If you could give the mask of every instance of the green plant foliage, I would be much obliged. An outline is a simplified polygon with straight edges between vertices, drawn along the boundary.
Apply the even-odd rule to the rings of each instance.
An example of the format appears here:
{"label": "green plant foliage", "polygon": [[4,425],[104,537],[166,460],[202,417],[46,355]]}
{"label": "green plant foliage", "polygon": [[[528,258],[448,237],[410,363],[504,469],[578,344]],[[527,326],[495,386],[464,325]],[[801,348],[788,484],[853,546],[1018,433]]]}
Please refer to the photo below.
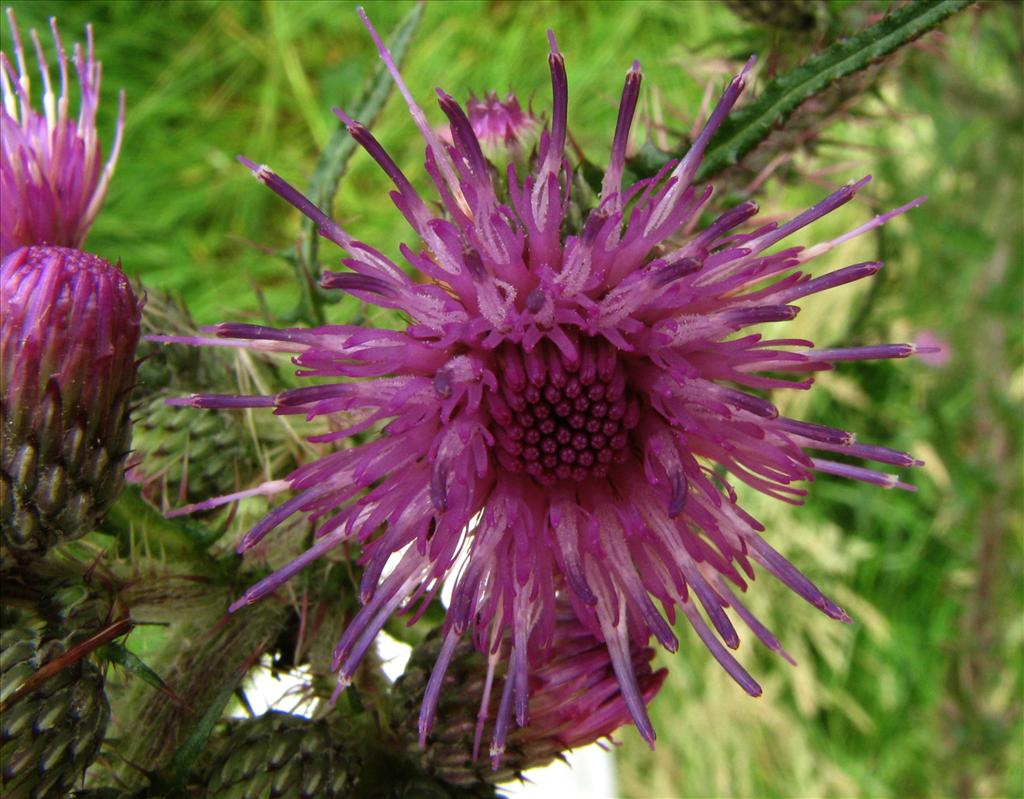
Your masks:
{"label": "green plant foliage", "polygon": [[[333,209],[333,201],[350,159],[358,147],[342,124],[335,132],[321,154],[312,178],[307,196],[320,208],[330,213]],[[326,296],[316,290],[320,271],[317,259],[319,240],[314,224],[308,219],[303,222],[304,235],[298,260],[298,280],[308,322],[315,324],[324,322],[320,306]],[[374,72],[371,80],[349,111],[352,118],[369,127],[373,125],[389,96],[392,85],[392,78],[381,62]],[[423,15],[423,5],[417,4],[405,16],[389,40],[388,45],[396,64],[401,65]]]}
{"label": "green plant foliage", "polygon": [[120,666],[138,677],[143,681],[153,687],[162,690],[166,690],[166,685],[157,673],[152,669],[137,655],[126,648],[122,643],[112,643],[99,648],[96,653],[96,657],[102,662]]}

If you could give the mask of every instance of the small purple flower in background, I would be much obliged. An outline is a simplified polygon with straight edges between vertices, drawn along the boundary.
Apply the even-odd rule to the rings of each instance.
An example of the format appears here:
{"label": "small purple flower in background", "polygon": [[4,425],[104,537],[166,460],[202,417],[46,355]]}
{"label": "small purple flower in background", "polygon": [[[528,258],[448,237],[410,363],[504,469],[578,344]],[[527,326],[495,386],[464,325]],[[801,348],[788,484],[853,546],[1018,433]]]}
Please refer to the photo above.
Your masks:
{"label": "small purple flower in background", "polygon": [[931,330],[922,330],[915,336],[914,343],[918,350],[920,360],[925,364],[932,367],[939,368],[946,366],[952,357],[952,348],[947,338]]}
{"label": "small purple flower in background", "polygon": [[522,110],[515,95],[509,94],[504,101],[500,100],[495,92],[487,92],[483,99],[471,98],[466,104],[469,121],[485,156],[492,161],[503,152],[526,155],[536,142],[540,127],[538,120]]}
{"label": "small purple flower in background", "polygon": [[108,509],[123,485],[124,463],[131,446],[130,399],[136,376],[135,351],[140,332],[141,305],[121,269],[94,255],[64,247],[35,246],[18,249],[4,259],[0,268],[0,301],[4,310],[0,324],[0,431],[3,439],[0,462],[0,554],[22,560],[40,555],[53,544],[85,535]]}
{"label": "small purple flower in background", "polygon": [[[511,160],[519,169],[527,166],[526,160],[537,142],[541,126],[540,121],[522,110],[517,98],[509,93],[503,102],[494,91],[486,93],[483,99],[472,97],[466,102],[466,113],[485,159],[501,171]],[[440,126],[434,131],[445,145],[454,145],[450,127]]]}
{"label": "small purple flower in background", "polygon": [[120,94],[120,108],[112,149],[104,165],[96,124],[101,78],[101,64],[95,60],[91,27],[87,27],[86,51],[76,44],[72,55],[81,93],[77,119],[69,115],[70,92],[67,57],[54,20],[49,21],[58,57],[59,94],[55,92],[43,47],[34,29],[30,34],[37,58],[42,88],[42,114],[31,107],[30,71],[12,10],[7,11],[14,42],[15,69],[6,54],[0,53],[0,84],[3,108],[0,112],[0,152],[0,257],[5,257],[20,246],[40,244],[80,247],[102,204],[118,156],[124,128],[124,94]]}
{"label": "small purple flower in background", "polygon": [[411,95],[376,31],[365,21],[427,145],[426,167],[444,210],[435,212],[366,128],[338,112],[355,138],[395,183],[394,201],[422,244],[400,248],[421,283],[370,245],[358,241],[270,169],[242,159],[259,180],[315,221],[322,235],[348,252],[343,271],[324,274],[322,285],[405,315],[409,324],[398,331],[340,324],[305,330],[227,323],[209,329],[217,339],[166,336],[156,340],[291,352],[300,374],[318,382],[271,396],[193,395],[176,403],[209,408],[271,407],[275,413],[330,418],[332,427],[313,441],[340,445],[358,432],[375,431],[273,482],[183,509],[208,508],[250,495],[291,494],[243,537],[241,552],[296,517],[314,521],[318,536],[308,552],[248,590],[233,610],[264,597],[323,554],[351,540],[362,545],[362,607],[334,652],[343,688],[390,614],[407,608],[415,619],[449,579],[455,586],[419,724],[423,739],[429,734],[443,676],[465,634],[481,652],[500,653],[508,676],[479,712],[495,719],[490,751],[497,765],[506,746],[512,717],[522,727],[532,720],[531,682],[559,648],[558,607],[567,602],[583,629],[603,644],[630,715],[645,739],[655,740],[633,654],[652,637],[673,652],[679,645],[671,626],[680,611],[728,673],[752,696],[762,689],[730,653],[740,642],[729,609],[769,648],[789,657],[740,600],[758,565],[833,619],[848,617],[764,540],[763,527],[740,507],[727,475],[779,500],[799,505],[817,472],[911,490],[897,476],[842,460],[850,457],[904,468],[920,463],[905,453],[858,441],[848,432],[782,416],[760,391],[811,388],[813,373],[845,361],[906,357],[916,351],[909,343],[821,350],[801,338],[768,339],[745,328],[794,319],[804,297],[874,275],[883,265],[868,261],[813,277],[805,266],[816,257],[921,203],[920,198],[823,244],[772,248],[852,199],[869,178],[847,185],[782,224],[752,225],[758,206],[745,201],[698,229],[712,189],[691,185],[709,141],[743,91],[752,62],[728,86],[687,155],[654,177],[623,188],[627,142],[642,82],[638,63],[628,71],[600,196],[577,229],[570,226],[572,171],[566,158],[568,89],[563,57],[550,35],[553,108],[527,172],[514,162],[499,176],[481,150],[480,133],[455,99],[438,92],[453,144],[444,145]]}

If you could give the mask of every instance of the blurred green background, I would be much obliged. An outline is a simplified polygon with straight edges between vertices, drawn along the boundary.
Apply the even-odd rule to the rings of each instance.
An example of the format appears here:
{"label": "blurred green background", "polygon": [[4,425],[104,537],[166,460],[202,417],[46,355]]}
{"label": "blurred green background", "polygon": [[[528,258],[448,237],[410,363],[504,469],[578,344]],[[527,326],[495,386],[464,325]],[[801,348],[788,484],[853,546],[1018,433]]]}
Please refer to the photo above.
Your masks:
{"label": "blurred green background", "polygon": [[[763,698],[750,700],[722,673],[690,630],[680,630],[681,652],[661,658],[672,674],[652,710],[660,739],[653,755],[629,729],[616,756],[623,797],[1024,797],[1022,699],[1024,672],[1024,572],[1022,566],[1021,402],[1024,397],[1022,226],[1024,38],[1020,3],[981,3],[888,61],[867,90],[854,92],[764,178],[754,195],[768,216],[795,211],[850,178],[873,173],[874,181],[855,203],[813,229],[798,243],[813,243],[923,193],[927,205],[831,255],[818,269],[879,257],[888,265],[874,282],[807,303],[795,332],[825,345],[908,340],[930,333],[949,342],[950,360],[941,368],[916,361],[846,366],[785,407],[806,418],[857,431],[862,439],[912,451],[928,463],[911,477],[921,490],[905,495],[823,477],[804,508],[794,510],[748,495],[747,506],[769,526],[769,539],[852,614],[851,627],[830,622],[768,579],[755,586],[750,602],[800,664],[794,669],[748,642],[739,657],[766,687]],[[11,2],[23,31],[58,15],[65,41],[79,40],[85,22],[92,21],[105,75],[101,130],[110,132],[117,88],[127,92],[128,126],[118,172],[87,246],[153,287],[182,292],[199,323],[258,317],[295,306],[293,270],[273,253],[292,247],[299,230],[299,217],[234,162],[239,151],[303,186],[336,124],[329,108],[353,102],[377,57],[349,2],[102,2]],[[842,31],[857,29],[889,6],[883,2],[769,4],[739,9],[713,2],[496,2],[430,3],[403,70],[416,96],[428,106],[435,85],[464,100],[471,91],[512,90],[540,111],[549,104],[544,28],[554,28],[569,65],[571,132],[592,162],[606,159],[623,72],[638,57],[647,77],[642,114],[669,143],[691,128],[707,83],[718,89],[741,58],[760,52],[762,74],[792,64]],[[355,156],[334,205],[350,231],[394,255],[408,231],[387,197],[388,185],[369,157]],[[374,131],[414,181],[423,185],[422,146],[399,97],[393,95]],[[390,30],[411,4],[367,2],[368,11],[381,30]],[[751,188],[754,172],[728,184],[730,201]]]}

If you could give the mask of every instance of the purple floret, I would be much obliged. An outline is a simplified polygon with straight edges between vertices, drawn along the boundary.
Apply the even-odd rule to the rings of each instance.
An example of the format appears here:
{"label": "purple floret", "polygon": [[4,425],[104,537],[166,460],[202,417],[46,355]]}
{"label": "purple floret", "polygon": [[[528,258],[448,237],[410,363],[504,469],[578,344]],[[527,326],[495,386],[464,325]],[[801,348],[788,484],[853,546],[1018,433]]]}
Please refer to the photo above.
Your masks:
{"label": "purple floret", "polygon": [[86,29],[87,41],[85,50],[76,43],[71,59],[78,77],[80,102],[77,118],[69,113],[70,93],[68,61],[54,18],[49,21],[56,49],[60,87],[53,86],[44,50],[35,30],[30,32],[42,85],[42,113],[32,108],[30,88],[31,76],[12,9],[7,11],[14,42],[14,65],[4,53],[0,53],[0,92],[2,99],[0,122],[0,258],[23,246],[45,244],[80,248],[90,227],[101,207],[116,163],[124,131],[124,95],[122,91],[113,145],[104,164],[96,124],[101,82],[101,64],[95,60],[91,26]]}

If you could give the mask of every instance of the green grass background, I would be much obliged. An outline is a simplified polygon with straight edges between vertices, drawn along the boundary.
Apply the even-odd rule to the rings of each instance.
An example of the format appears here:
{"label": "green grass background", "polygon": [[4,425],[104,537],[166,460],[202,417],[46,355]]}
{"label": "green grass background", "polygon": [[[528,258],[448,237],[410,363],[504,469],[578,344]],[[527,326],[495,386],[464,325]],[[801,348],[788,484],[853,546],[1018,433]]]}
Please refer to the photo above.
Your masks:
{"label": "green grass background", "polygon": [[[752,701],[727,680],[691,632],[680,629],[681,652],[661,657],[672,675],[651,710],[660,736],[653,754],[627,729],[618,755],[621,795],[636,797],[1024,797],[1022,691],[1024,633],[1020,410],[1024,392],[1022,357],[1022,16],[1019,4],[983,3],[961,14],[894,65],[877,91],[859,101],[756,195],[768,215],[802,208],[831,186],[864,173],[876,176],[864,199],[809,232],[804,244],[854,226],[878,209],[928,193],[926,206],[831,256],[825,267],[881,256],[888,264],[874,284],[808,302],[798,332],[828,345],[910,339],[925,329],[949,339],[953,357],[941,370],[912,361],[844,367],[786,408],[807,418],[857,431],[863,439],[913,451],[928,463],[911,477],[920,492],[901,495],[823,477],[806,506],[795,511],[750,496],[746,500],[769,527],[771,541],[852,613],[853,626],[830,623],[769,580],[758,581],[750,600],[801,664],[794,669],[746,642],[738,656],[765,685],[765,696]],[[304,186],[320,149],[336,128],[330,106],[351,104],[377,59],[348,2],[103,2],[12,2],[23,31],[57,14],[66,41],[78,39],[87,20],[93,23],[105,81],[101,129],[110,131],[117,87],[127,90],[128,126],[118,172],[87,246],[153,287],[183,292],[199,322],[252,318],[293,308],[297,297],[292,270],[269,252],[291,247],[298,232],[299,217],[234,163],[239,151]],[[554,28],[569,65],[572,134],[596,164],[606,159],[623,72],[638,57],[671,129],[688,129],[706,83],[732,60],[774,41],[718,3],[431,2],[403,71],[424,106],[438,85],[460,98],[489,89],[512,90],[540,111],[549,103],[544,29]],[[334,206],[349,230],[393,254],[407,233],[375,165],[361,153],[353,159]],[[393,95],[374,131],[416,183],[423,184],[422,146],[399,97]],[[390,30],[410,3],[366,3],[380,30]],[[886,3],[857,4],[865,16]]]}

